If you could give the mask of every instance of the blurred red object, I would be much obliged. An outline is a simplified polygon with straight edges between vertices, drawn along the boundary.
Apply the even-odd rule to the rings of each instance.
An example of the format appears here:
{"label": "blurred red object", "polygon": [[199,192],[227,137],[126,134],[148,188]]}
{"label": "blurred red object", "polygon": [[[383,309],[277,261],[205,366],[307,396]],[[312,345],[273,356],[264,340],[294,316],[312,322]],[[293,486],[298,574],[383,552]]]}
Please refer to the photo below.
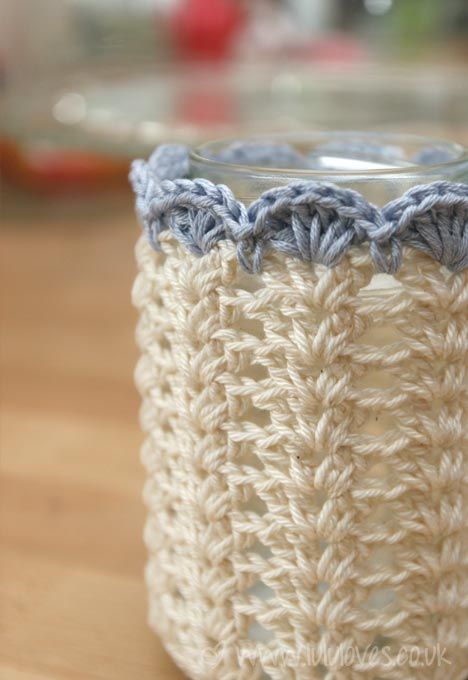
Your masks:
{"label": "blurred red object", "polygon": [[177,6],[170,19],[170,23],[174,36],[174,40],[181,55],[191,59],[218,60],[228,57],[232,50],[234,39],[245,22],[245,13],[237,0],[182,0]]}
{"label": "blurred red object", "polygon": [[175,103],[175,119],[183,124],[195,125],[203,130],[207,128],[207,135],[211,125],[221,126],[223,125],[233,125],[237,122],[236,119],[235,101],[228,89],[225,92],[213,91],[208,88],[204,89],[196,88],[192,89],[188,88],[186,92],[181,92],[177,97]]}
{"label": "blurred red object", "polygon": [[0,138],[0,173],[3,178],[20,187],[45,193],[59,193],[80,190],[99,190],[110,187],[127,185],[129,161],[104,156],[91,151],[76,149],[66,149],[40,145],[41,144],[24,146],[5,138]]}
{"label": "blurred red object", "polygon": [[333,64],[345,63],[349,64],[362,62],[368,60],[369,54],[363,45],[356,39],[341,33],[332,33],[312,41],[302,48],[298,50],[298,56],[303,59],[308,59],[315,62]]}

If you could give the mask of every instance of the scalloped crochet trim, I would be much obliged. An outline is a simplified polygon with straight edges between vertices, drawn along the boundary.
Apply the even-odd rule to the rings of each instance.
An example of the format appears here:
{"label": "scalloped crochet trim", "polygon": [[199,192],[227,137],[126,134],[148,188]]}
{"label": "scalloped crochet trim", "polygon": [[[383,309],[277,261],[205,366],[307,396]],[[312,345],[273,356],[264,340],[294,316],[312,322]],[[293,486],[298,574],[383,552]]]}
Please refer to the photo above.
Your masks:
{"label": "scalloped crochet trim", "polygon": [[159,251],[159,235],[168,228],[178,241],[195,254],[201,256],[209,251],[222,239],[236,243],[238,260],[243,268],[252,274],[261,271],[264,252],[270,249],[305,261],[335,266],[351,247],[368,243],[376,271],[394,273],[401,266],[403,246],[409,246],[426,253],[453,272],[460,271],[468,267],[468,185],[441,181],[411,188],[400,197],[380,208],[367,201],[359,192],[327,183],[311,181],[298,181],[266,191],[248,206],[237,199],[229,188],[201,178],[186,179],[189,170],[188,149],[180,145],[160,145],[148,161],[138,160],[133,162],[129,180],[136,195],[136,209],[151,246]]}

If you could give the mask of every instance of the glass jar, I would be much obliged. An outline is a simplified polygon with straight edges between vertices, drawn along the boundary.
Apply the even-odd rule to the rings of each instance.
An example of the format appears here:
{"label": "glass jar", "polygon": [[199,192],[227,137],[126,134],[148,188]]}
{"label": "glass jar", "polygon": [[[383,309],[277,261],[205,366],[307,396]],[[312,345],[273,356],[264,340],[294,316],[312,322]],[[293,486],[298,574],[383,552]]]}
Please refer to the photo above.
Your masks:
{"label": "glass jar", "polygon": [[460,250],[468,221],[468,196],[461,183],[468,169],[466,151],[456,144],[410,136],[355,133],[325,133],[207,144],[189,153],[189,180],[179,180],[175,171],[165,183],[161,163],[151,163],[133,183],[140,197],[139,212],[152,238],[157,234],[162,252],[155,252],[143,235],[136,252],[140,270],[133,293],[140,317],[137,335],[142,352],[136,378],[143,397],[142,425],[148,436],[142,453],[148,476],[145,495],[149,511],[146,539],[150,555],[147,578],[150,595],[150,621],[179,665],[193,677],[242,678],[421,678],[459,680],[465,668],[468,609],[466,448],[467,271],[447,234],[460,234]]}

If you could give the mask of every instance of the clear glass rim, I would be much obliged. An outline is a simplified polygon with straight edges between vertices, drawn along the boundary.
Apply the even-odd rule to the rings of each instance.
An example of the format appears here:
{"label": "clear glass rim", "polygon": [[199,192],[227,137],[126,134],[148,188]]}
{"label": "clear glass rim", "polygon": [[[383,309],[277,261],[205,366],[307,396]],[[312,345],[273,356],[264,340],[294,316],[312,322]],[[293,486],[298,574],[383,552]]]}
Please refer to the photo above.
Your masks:
{"label": "clear glass rim", "polygon": [[[445,139],[413,134],[385,132],[343,130],[345,131],[324,131],[272,133],[242,137],[243,136],[208,141],[190,150],[190,162],[205,167],[209,171],[222,174],[244,174],[252,177],[279,176],[292,176],[303,179],[317,179],[325,175],[345,179],[359,175],[362,179],[379,177],[379,179],[439,173],[446,174],[468,161],[468,150],[462,144]],[[206,154],[211,150],[219,149],[231,144],[241,142],[252,142],[305,143],[331,141],[352,141],[357,139],[363,141],[378,142],[384,145],[412,144],[422,147],[432,147],[442,148],[452,152],[455,157],[442,162],[431,164],[410,163],[401,167],[390,165],[386,167],[355,170],[335,169],[331,170],[300,168],[280,168],[239,164],[218,160]]]}

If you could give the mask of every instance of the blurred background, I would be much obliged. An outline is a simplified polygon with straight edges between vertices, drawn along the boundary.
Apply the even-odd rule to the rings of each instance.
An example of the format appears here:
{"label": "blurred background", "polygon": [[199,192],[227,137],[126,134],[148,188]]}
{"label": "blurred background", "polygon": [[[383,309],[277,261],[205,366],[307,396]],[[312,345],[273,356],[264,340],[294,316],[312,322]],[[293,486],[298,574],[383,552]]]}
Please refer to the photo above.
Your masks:
{"label": "blurred background", "polygon": [[176,139],[190,142],[247,132],[304,128],[310,129],[403,128],[461,139],[468,109],[468,2],[461,0],[233,0],[2,0],[0,15],[1,152],[3,178],[13,186],[37,193],[103,189],[113,185],[124,186],[129,158],[146,153],[161,140]]}
{"label": "blurred background", "polygon": [[134,271],[133,246],[139,232],[127,179],[130,158],[147,155],[158,142],[175,140],[190,143],[239,134],[298,129],[363,129],[417,132],[468,144],[468,0],[0,0],[0,163],[2,238],[2,372],[1,415],[0,584],[4,625],[0,627],[0,676],[9,680],[182,678],[146,627],[145,596],[142,574],[145,556],[141,540],[144,512],[140,499],[143,477],[139,463],[138,398],[133,387],[135,317],[129,301]]}

